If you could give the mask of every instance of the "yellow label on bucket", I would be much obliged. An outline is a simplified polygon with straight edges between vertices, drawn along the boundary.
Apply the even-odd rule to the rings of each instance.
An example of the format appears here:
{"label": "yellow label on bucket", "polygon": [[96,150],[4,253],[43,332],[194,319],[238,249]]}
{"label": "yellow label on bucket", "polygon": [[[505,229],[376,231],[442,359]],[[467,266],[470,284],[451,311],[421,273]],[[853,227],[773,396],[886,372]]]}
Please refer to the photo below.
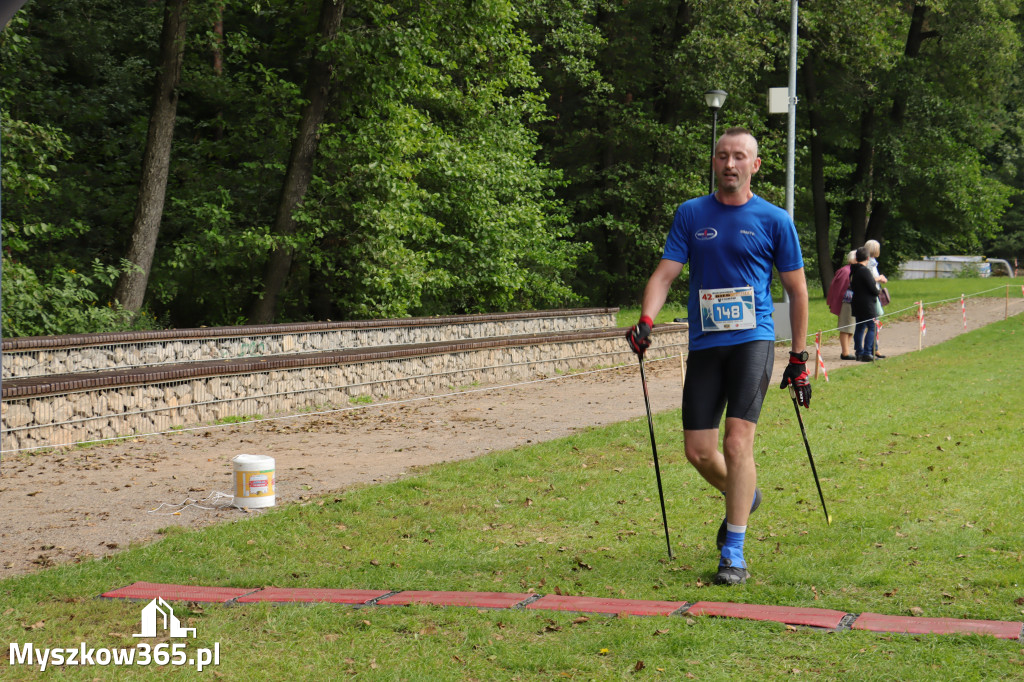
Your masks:
{"label": "yellow label on bucket", "polygon": [[264,497],[274,495],[274,469],[263,471],[236,471],[236,486],[235,497]]}

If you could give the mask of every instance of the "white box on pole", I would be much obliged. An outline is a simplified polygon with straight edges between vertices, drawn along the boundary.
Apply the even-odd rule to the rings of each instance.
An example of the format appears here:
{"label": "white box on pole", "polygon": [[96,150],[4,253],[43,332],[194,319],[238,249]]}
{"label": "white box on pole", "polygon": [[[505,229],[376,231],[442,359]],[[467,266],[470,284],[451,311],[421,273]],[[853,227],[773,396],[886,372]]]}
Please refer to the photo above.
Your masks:
{"label": "white box on pole", "polygon": [[768,110],[770,114],[779,114],[788,113],[789,107],[789,92],[788,87],[777,87],[768,89]]}

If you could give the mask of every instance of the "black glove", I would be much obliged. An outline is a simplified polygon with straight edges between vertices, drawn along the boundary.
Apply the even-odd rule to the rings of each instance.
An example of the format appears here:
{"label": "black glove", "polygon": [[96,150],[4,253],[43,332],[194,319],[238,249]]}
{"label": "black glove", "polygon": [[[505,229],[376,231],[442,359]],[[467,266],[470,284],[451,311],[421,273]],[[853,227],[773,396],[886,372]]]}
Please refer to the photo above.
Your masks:
{"label": "black glove", "polygon": [[790,362],[784,371],[780,389],[784,389],[788,386],[792,384],[798,404],[806,408],[809,408],[812,392],[805,361],[791,355]]}
{"label": "black glove", "polygon": [[650,335],[653,325],[653,321],[650,317],[642,316],[639,322],[626,333],[625,337],[633,352],[642,357],[651,343]]}

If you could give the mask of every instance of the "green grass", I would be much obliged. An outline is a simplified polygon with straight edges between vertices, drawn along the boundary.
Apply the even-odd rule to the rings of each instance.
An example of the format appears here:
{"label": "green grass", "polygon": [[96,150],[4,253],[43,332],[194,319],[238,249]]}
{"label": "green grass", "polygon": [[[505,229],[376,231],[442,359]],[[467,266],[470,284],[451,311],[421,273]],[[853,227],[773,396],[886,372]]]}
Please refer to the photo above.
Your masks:
{"label": "green grass", "polygon": [[[274,509],[230,524],[164,535],[160,541],[88,563],[63,566],[0,582],[0,630],[8,641],[48,646],[134,646],[142,604],[94,599],[104,591],[136,581],[244,587],[264,586],[529,592],[666,600],[733,601],[933,617],[1024,621],[1024,520],[1020,512],[1024,350],[1024,314],[920,352],[832,372],[829,384],[819,380],[804,420],[833,524],[826,526],[791,403],[784,391],[770,391],[760,423],[756,451],[765,502],[751,520],[747,554],[754,578],[744,587],[709,586],[716,559],[714,536],[723,512],[722,498],[699,478],[683,458],[678,410],[656,415],[655,425],[675,560],[667,560],[645,416],[563,439],[426,469],[400,481]],[[221,646],[221,665],[211,670],[227,678],[303,679],[311,677],[429,680],[666,679],[742,679],[971,680],[1019,678],[1024,672],[1022,643],[975,636],[906,636],[859,632],[830,633],[734,619],[688,618],[614,618],[566,613],[415,607],[354,608],[334,605],[248,605],[232,608],[175,604],[176,613],[198,630],[189,647]],[[67,679],[199,678],[195,671],[167,669],[66,668]],[[3,668],[4,679],[36,679],[25,667]]]}

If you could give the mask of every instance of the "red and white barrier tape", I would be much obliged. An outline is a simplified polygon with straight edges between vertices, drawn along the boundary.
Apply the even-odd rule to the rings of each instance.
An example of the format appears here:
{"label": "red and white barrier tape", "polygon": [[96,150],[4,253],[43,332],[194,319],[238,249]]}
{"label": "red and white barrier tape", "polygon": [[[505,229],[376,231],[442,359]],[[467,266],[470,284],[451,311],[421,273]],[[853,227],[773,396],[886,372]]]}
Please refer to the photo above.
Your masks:
{"label": "red and white barrier tape", "polygon": [[829,382],[827,371],[823,359],[820,348],[821,333],[820,331],[816,333],[815,340],[815,344],[817,359],[817,363],[823,374],[826,382]]}

